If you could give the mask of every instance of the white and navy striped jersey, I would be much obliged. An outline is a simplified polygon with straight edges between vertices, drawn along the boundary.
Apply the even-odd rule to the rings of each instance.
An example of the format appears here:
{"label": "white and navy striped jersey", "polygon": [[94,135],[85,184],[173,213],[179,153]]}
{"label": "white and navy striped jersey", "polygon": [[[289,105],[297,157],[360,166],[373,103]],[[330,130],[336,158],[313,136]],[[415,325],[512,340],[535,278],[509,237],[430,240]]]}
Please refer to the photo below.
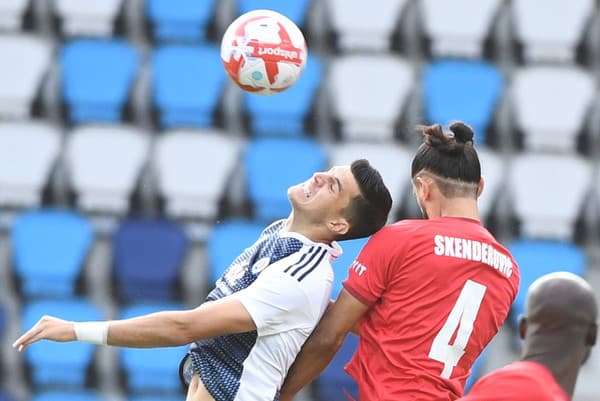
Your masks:
{"label": "white and navy striped jersey", "polygon": [[[216,401],[270,401],[279,399],[279,391],[288,370],[305,341],[317,324],[329,303],[333,278],[332,261],[341,254],[341,248],[335,243],[330,244],[315,243],[300,234],[284,231],[286,220],[280,220],[267,227],[254,244],[237,257],[216,283],[216,288],[207,296],[207,303],[230,295],[238,298],[248,311],[257,327],[257,331],[221,336],[196,342],[192,346],[190,370],[197,371],[206,388]],[[192,371],[187,371],[183,376],[191,376]]]}

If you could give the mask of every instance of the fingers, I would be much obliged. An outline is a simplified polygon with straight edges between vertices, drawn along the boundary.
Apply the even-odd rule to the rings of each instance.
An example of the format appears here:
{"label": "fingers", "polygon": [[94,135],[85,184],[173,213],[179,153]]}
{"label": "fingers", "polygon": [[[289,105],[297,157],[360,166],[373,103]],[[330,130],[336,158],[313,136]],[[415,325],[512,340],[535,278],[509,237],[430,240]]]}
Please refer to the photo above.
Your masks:
{"label": "fingers", "polygon": [[21,352],[29,345],[43,338],[42,333],[43,331],[38,322],[32,329],[31,329],[25,333],[20,337],[12,344],[13,348],[17,348],[17,351]]}

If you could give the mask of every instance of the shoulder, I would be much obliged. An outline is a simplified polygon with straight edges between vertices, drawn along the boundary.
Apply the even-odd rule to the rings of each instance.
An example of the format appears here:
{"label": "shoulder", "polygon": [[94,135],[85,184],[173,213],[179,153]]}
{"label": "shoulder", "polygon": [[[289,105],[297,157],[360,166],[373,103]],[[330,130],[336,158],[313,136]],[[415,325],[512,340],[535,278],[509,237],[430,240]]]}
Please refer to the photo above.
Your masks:
{"label": "shoulder", "polygon": [[540,371],[538,367],[526,362],[516,362],[497,370],[485,376],[477,382],[469,394],[471,396],[487,394],[497,392],[506,396],[513,393],[524,399],[546,399],[547,388],[540,376]]}

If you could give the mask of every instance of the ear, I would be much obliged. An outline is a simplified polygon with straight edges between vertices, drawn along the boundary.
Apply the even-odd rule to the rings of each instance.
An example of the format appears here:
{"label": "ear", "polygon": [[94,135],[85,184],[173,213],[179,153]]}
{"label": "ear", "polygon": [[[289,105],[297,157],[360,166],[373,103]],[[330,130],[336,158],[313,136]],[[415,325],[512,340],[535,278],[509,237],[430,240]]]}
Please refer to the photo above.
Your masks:
{"label": "ear", "polygon": [[421,176],[417,176],[414,180],[415,184],[415,193],[424,201],[430,200],[431,194],[431,181]]}
{"label": "ear", "polygon": [[527,319],[525,316],[521,315],[519,318],[518,326],[518,330],[520,339],[524,340],[525,338],[527,327]]}
{"label": "ear", "polygon": [[332,220],[328,221],[327,225],[329,230],[334,233],[338,236],[344,235],[349,231],[350,227],[350,223],[344,218],[339,218]]}
{"label": "ear", "polygon": [[477,196],[477,198],[479,198],[483,192],[485,185],[485,180],[483,176],[480,179],[478,187]]}
{"label": "ear", "polygon": [[590,346],[591,347],[595,345],[596,344],[598,328],[596,324],[592,324],[590,327],[586,337],[586,345]]}

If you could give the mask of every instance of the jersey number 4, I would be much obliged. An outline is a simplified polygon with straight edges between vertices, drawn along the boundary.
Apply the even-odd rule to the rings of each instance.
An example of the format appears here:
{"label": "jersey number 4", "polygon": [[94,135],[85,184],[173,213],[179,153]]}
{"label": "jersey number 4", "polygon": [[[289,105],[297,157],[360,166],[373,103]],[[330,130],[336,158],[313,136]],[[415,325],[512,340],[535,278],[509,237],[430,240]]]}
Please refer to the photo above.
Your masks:
{"label": "jersey number 4", "polygon": [[[429,353],[429,357],[444,364],[444,367],[440,377],[446,378],[450,378],[452,371],[464,354],[466,346],[474,328],[474,323],[486,291],[486,286],[471,280],[467,280],[458,298],[445,323],[434,339]],[[450,341],[456,331],[454,343],[450,345]]]}

